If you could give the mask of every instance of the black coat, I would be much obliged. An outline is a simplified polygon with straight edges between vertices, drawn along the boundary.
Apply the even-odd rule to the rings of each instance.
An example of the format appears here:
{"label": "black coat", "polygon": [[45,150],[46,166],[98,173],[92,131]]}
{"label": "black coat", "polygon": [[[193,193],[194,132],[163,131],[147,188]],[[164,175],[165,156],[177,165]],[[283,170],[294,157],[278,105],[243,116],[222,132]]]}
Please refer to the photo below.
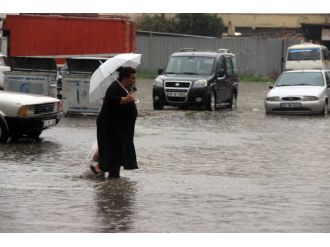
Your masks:
{"label": "black coat", "polygon": [[127,96],[127,92],[123,88],[117,81],[114,81],[107,90],[102,107],[97,119],[97,138],[100,156],[99,159],[99,165],[103,171],[107,171],[118,168],[122,166],[126,169],[138,169],[136,157],[134,142],[133,143],[135,123],[137,116],[137,109],[135,103],[133,102],[125,104],[120,104],[121,97]]}

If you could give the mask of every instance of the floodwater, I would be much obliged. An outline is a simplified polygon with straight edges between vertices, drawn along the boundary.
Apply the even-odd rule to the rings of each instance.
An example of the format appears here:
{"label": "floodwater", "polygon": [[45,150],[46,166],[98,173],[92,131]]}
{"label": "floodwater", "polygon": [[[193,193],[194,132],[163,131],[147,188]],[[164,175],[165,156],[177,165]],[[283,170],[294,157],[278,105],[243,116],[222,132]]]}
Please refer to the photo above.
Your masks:
{"label": "floodwater", "polygon": [[140,170],[122,171],[120,180],[95,180],[89,171],[88,150],[96,138],[95,117],[64,117],[59,125],[42,133],[42,141],[38,143],[28,140],[0,146],[0,232],[330,232],[330,166],[329,162],[330,140],[330,117],[312,116],[265,116],[263,106],[263,101],[268,85],[260,83],[240,83],[238,105],[235,110],[221,110],[214,112],[183,110],[168,108],[162,111],[153,111],[151,101],[152,80],[138,81],[138,90],[140,116],[137,120],[135,142]]}

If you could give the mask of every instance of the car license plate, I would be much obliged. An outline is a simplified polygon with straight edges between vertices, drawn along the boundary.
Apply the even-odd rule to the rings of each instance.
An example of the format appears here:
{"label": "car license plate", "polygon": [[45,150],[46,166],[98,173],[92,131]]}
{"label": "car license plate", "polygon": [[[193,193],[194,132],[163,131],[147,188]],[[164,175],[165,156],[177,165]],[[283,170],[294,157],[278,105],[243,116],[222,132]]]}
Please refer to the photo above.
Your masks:
{"label": "car license plate", "polygon": [[172,97],[186,97],[186,92],[167,92],[167,96]]}
{"label": "car license plate", "polygon": [[302,107],[301,103],[281,103],[281,108],[301,108]]}
{"label": "car license plate", "polygon": [[56,119],[50,119],[48,120],[43,120],[43,126],[44,128],[52,126],[56,124]]}

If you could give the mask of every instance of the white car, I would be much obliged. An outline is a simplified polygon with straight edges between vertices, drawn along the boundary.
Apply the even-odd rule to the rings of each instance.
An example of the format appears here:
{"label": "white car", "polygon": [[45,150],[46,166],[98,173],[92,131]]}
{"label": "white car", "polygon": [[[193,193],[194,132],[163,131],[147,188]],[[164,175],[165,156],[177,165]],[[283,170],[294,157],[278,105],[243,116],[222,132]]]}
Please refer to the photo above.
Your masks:
{"label": "white car", "polygon": [[63,114],[63,109],[62,102],[55,98],[44,96],[20,93],[4,91],[0,91],[0,143],[7,143],[10,137],[13,139],[17,139],[23,136],[27,136],[36,139],[38,139],[43,130],[58,123]]}
{"label": "white car", "polygon": [[319,113],[325,115],[328,113],[328,103],[330,92],[330,75],[329,71],[323,70],[295,70],[284,72],[280,75],[275,84],[268,93],[265,102],[265,109],[267,114],[272,113]]}

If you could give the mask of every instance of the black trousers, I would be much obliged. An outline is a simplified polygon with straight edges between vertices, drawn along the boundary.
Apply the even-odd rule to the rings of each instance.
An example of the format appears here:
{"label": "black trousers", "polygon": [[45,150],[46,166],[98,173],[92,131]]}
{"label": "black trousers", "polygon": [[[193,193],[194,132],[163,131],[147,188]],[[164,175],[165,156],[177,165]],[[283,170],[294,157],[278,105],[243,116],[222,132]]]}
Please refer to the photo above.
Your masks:
{"label": "black trousers", "polygon": [[113,166],[115,167],[110,167],[109,172],[109,177],[112,178],[116,178],[120,177],[120,166]]}

